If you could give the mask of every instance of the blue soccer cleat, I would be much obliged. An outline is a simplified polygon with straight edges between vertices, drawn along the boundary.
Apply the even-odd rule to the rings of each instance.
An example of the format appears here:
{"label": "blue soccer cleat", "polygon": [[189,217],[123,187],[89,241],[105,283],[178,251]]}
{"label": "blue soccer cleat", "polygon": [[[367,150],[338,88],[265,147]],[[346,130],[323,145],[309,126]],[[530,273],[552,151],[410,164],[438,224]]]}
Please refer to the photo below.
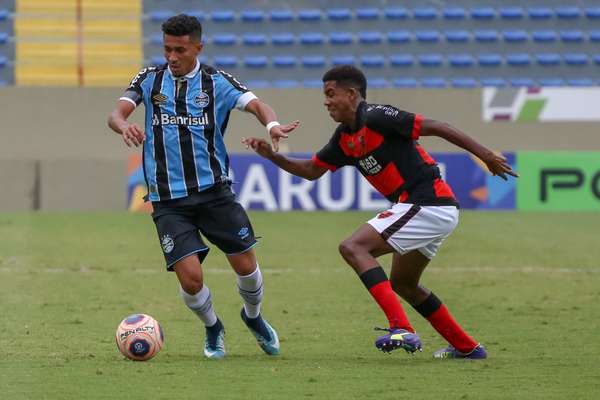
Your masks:
{"label": "blue soccer cleat", "polygon": [[459,351],[451,345],[445,348],[439,350],[433,353],[433,357],[437,359],[487,359],[487,353],[484,346],[479,343],[473,350],[467,353],[463,353]]}
{"label": "blue soccer cleat", "polygon": [[401,348],[410,353],[414,353],[417,351],[422,351],[421,341],[418,335],[405,329],[397,328],[386,329],[384,328],[374,328],[377,330],[381,330],[389,332],[388,334],[378,337],[375,343],[376,348],[384,352],[389,353],[394,350]]}
{"label": "blue soccer cleat", "polygon": [[259,314],[257,318],[250,318],[246,315],[244,307],[241,312],[241,317],[244,322],[257,341],[262,350],[269,355],[278,355],[280,346],[278,336],[276,332],[264,318]]}
{"label": "blue soccer cleat", "polygon": [[204,354],[206,358],[213,359],[221,359],[225,357],[224,334],[225,334],[224,327],[220,320],[218,318],[217,321],[214,325],[210,327],[206,327],[206,335],[204,349]]}

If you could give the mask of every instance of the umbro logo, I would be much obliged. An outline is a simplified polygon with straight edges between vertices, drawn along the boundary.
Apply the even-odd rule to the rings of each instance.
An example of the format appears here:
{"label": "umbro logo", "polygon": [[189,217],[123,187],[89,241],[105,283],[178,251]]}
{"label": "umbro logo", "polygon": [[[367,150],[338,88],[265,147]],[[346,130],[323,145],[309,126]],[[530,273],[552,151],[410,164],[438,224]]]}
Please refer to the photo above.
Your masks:
{"label": "umbro logo", "polygon": [[155,94],[157,95],[152,96],[152,103],[155,105],[162,105],[166,103],[168,99],[169,98],[165,95],[161,93]]}

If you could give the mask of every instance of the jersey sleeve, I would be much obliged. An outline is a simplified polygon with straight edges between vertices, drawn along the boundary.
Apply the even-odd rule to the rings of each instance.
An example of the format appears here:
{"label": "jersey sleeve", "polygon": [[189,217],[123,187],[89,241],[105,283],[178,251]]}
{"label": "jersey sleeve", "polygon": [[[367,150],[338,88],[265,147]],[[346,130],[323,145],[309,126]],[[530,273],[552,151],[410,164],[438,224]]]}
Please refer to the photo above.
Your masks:
{"label": "jersey sleeve", "polygon": [[325,168],[331,171],[335,171],[339,168],[349,164],[347,157],[343,152],[339,144],[341,129],[338,128],[327,144],[312,156],[312,160],[317,166]]}
{"label": "jersey sleeve", "polygon": [[398,136],[407,140],[419,140],[423,118],[421,114],[416,114],[401,110],[389,105],[370,105],[367,112],[367,126],[371,127],[380,132],[394,136]]}
{"label": "jersey sleeve", "polygon": [[232,75],[224,71],[218,70],[220,97],[221,95],[224,102],[230,110],[236,108],[240,110],[244,110],[247,104],[251,101],[257,98],[248,88]]}
{"label": "jersey sleeve", "polygon": [[137,107],[143,100],[143,93],[142,84],[150,72],[154,71],[156,67],[149,67],[141,70],[133,79],[128,87],[123,94],[119,99],[120,100],[128,101],[132,103]]}

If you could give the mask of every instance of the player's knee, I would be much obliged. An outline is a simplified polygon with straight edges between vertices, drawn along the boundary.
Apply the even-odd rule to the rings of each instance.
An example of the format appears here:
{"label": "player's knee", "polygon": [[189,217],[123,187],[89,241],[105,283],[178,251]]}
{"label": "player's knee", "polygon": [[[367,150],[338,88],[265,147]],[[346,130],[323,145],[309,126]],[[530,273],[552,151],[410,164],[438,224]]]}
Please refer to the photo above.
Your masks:
{"label": "player's knee", "polygon": [[203,285],[203,280],[201,276],[186,276],[185,278],[180,280],[181,287],[187,294],[194,295],[198,293],[202,289]]}
{"label": "player's knee", "polygon": [[358,253],[357,248],[358,246],[350,239],[346,239],[340,243],[338,249],[343,258],[347,260],[353,258]]}

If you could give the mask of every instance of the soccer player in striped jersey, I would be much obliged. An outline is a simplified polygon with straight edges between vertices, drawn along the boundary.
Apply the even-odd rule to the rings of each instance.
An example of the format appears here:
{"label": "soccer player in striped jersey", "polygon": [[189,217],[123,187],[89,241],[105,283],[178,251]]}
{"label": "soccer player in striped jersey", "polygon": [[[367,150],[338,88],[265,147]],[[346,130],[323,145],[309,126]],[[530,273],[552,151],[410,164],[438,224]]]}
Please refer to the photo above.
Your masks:
{"label": "soccer player in striped jersey", "polygon": [[[196,18],[180,13],[162,24],[165,65],[145,68],[134,78],[109,117],[108,123],[111,129],[122,136],[126,146],[143,146],[144,175],[148,189],[147,200],[152,202],[154,220],[168,271],[174,271],[180,283],[180,293],[184,302],[203,322],[206,328],[204,351],[206,357],[216,360],[225,356],[224,327],[214,310],[209,289],[204,283],[201,265],[209,250],[200,233],[225,253],[230,264],[236,273],[239,292],[244,302],[240,316],[266,354],[275,355],[279,353],[279,340],[276,332],[262,316],[260,311],[263,294],[263,280],[253,248],[257,242],[251,224],[245,211],[235,200],[228,177],[229,159],[223,140],[231,111],[235,108],[251,113],[266,127],[274,147],[278,149],[278,142],[298,126],[298,121],[285,125],[279,124],[272,108],[261,100],[230,74],[199,62],[198,57],[203,47],[201,40],[202,26]],[[128,118],[142,102],[145,107],[145,129],[141,129],[137,124],[128,122]]]}
{"label": "soccer player in striped jersey", "polygon": [[[517,176],[501,155],[497,155],[459,130],[446,124],[404,111],[392,106],[366,103],[366,79],[361,71],[351,66],[339,66],[328,71],[323,77],[325,104],[331,118],[340,124],[328,143],[309,160],[291,159],[274,152],[267,141],[254,138],[243,139],[243,143],[291,174],[311,180],[318,179],[328,170],[333,171],[344,166],[354,166],[383,195],[394,204],[390,209],[380,213],[366,223],[340,244],[339,250],[343,258],[356,272],[389,321],[388,333],[378,338],[374,345],[385,353],[401,348],[411,353],[421,349],[421,341],[411,325],[395,293],[399,295],[412,306],[449,342],[449,346],[434,353],[435,358],[463,358],[480,359],[488,357],[485,348],[465,332],[455,321],[446,307],[436,295],[419,283],[423,271],[446,237],[450,235],[458,223],[458,204],[448,184],[443,181],[436,163],[418,143],[419,136],[438,136],[474,154],[484,162],[492,173],[506,179],[506,174]],[[390,280],[375,258],[393,252]]]}

